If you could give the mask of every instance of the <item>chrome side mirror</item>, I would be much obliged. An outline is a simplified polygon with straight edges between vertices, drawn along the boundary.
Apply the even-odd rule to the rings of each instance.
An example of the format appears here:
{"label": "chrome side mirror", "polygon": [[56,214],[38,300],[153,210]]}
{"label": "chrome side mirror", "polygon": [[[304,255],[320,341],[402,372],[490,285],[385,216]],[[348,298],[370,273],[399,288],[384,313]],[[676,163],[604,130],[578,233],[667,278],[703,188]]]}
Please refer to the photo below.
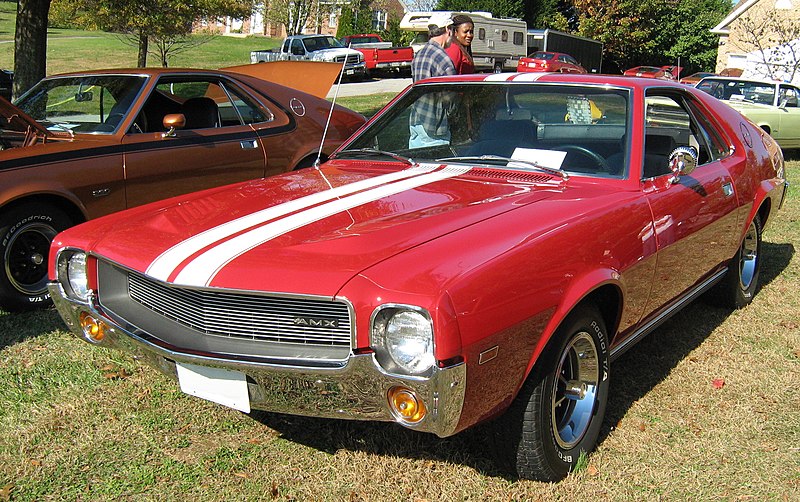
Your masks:
{"label": "chrome side mirror", "polygon": [[669,156],[669,167],[673,174],[672,182],[676,183],[679,179],[681,175],[689,175],[694,171],[698,164],[698,152],[696,148],[691,146],[680,146],[673,150]]}

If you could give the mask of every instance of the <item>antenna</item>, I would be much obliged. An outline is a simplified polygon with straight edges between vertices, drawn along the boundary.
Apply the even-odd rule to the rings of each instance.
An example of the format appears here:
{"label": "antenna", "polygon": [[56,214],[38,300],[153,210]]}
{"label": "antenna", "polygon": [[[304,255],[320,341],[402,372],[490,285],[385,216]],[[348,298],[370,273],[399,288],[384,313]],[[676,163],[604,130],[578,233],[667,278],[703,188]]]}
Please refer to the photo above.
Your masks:
{"label": "antenna", "polygon": [[[319,168],[321,161],[321,157],[324,143],[335,106],[339,91],[342,81],[345,67],[349,56],[346,54],[343,59],[342,65],[333,98],[330,110],[326,122],[325,128],[324,128],[318,153],[314,163],[314,168]],[[351,48],[349,43],[347,48]]]}

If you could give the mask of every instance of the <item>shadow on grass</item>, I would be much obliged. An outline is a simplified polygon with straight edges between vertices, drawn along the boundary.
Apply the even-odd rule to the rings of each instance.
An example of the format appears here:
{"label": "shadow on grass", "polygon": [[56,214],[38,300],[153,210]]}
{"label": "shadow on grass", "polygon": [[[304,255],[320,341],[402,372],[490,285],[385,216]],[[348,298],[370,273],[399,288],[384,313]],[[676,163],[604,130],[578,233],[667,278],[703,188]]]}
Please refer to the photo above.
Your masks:
{"label": "shadow on grass", "polygon": [[[413,459],[433,460],[469,466],[484,475],[514,480],[508,473],[496,466],[489,448],[490,424],[481,425],[449,438],[439,438],[431,434],[419,434],[395,424],[309,418],[256,412],[252,417],[278,432],[285,439],[330,453],[343,449]],[[611,390],[605,418],[598,442],[602,442],[635,402],[668,376],[675,366],[702,343],[730,314],[730,310],[711,306],[701,300],[690,304],[613,363]],[[792,244],[778,244],[763,242],[762,247],[761,285],[768,285],[787,267],[794,253]]]}
{"label": "shadow on grass", "polygon": [[43,310],[29,312],[9,313],[0,311],[0,350],[6,347],[49,332],[59,329],[67,329],[63,321],[56,310],[53,307]]}

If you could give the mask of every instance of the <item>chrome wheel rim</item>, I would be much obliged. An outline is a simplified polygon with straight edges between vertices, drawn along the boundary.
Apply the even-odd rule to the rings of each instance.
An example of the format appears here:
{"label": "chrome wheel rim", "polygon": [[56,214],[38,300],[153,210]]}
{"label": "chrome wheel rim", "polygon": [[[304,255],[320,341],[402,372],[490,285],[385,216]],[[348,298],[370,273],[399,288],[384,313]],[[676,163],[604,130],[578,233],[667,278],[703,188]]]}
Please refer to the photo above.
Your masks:
{"label": "chrome wheel rim", "polygon": [[754,279],[757,267],[758,253],[758,235],[755,222],[752,222],[749,227],[742,243],[740,252],[739,271],[740,285],[743,291],[749,289]]}
{"label": "chrome wheel rim", "polygon": [[6,275],[11,285],[22,294],[29,296],[37,296],[46,292],[48,257],[50,244],[57,233],[51,226],[39,223],[32,223],[19,228],[11,237],[6,247],[4,259]]}
{"label": "chrome wheel rim", "polygon": [[556,370],[551,409],[555,440],[561,449],[573,449],[584,436],[592,419],[599,379],[599,362],[597,349],[594,340],[588,332],[581,332],[575,335],[562,353]]}

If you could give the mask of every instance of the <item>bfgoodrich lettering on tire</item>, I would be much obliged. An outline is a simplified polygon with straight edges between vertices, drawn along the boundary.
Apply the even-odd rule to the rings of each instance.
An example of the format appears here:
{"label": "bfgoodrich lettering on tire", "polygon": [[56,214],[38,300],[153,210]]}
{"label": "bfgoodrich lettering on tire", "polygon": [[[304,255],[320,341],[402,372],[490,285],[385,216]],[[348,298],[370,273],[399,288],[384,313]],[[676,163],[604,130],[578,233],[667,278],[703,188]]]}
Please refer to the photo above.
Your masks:
{"label": "bfgoodrich lettering on tire", "polygon": [[0,216],[0,250],[3,260],[3,266],[0,270],[0,307],[8,311],[30,310],[50,305],[50,298],[46,288],[49,247],[52,240],[58,232],[67,228],[71,225],[69,218],[56,208],[42,204],[24,204],[8,211]]}
{"label": "bfgoodrich lettering on tire", "polygon": [[578,307],[566,318],[541,356],[508,412],[498,422],[494,433],[499,461],[522,478],[556,482],[566,476],[576,465],[581,453],[587,453],[594,448],[602,422],[607,400],[609,385],[608,341],[605,324],[598,310],[592,306],[585,305]]}

